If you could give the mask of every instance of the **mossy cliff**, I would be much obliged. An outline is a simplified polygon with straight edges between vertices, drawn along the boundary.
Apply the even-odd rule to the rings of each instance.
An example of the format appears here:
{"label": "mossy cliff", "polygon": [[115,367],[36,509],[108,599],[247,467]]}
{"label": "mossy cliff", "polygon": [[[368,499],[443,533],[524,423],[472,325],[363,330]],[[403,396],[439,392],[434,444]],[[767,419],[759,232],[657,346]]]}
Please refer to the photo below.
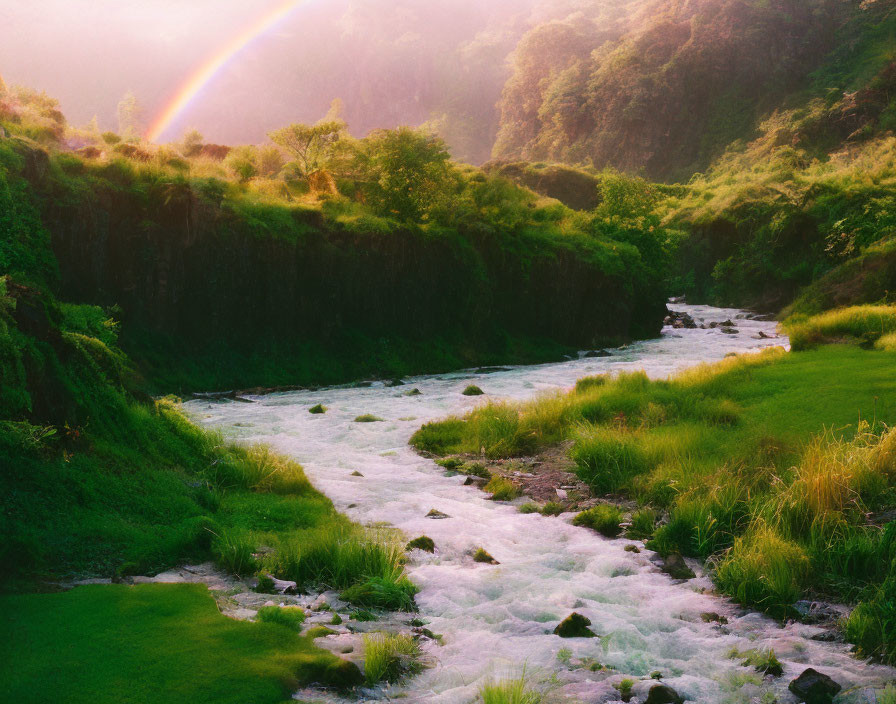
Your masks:
{"label": "mossy cliff", "polygon": [[234,195],[235,186],[214,180],[184,179],[116,162],[96,167],[65,154],[54,156],[18,140],[19,170],[37,199],[59,263],[60,297],[112,308],[122,322],[122,343],[157,389],[182,390],[191,388],[339,382],[369,375],[393,376],[413,372],[438,371],[474,363],[545,360],[577,348],[657,334],[664,313],[663,294],[634,246],[556,227],[551,209],[543,209],[549,221],[509,225],[477,221],[446,227],[400,224],[372,216],[338,217],[326,201],[318,210],[278,200],[246,200]]}

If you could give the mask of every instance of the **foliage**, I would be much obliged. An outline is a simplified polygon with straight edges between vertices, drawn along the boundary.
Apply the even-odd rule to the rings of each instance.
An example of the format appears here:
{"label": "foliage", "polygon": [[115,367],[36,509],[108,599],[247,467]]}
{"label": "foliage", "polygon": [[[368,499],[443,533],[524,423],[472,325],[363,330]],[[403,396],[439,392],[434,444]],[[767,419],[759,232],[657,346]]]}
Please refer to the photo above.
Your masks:
{"label": "foliage", "polygon": [[599,505],[581,512],[573,519],[573,525],[588,527],[605,536],[612,538],[618,536],[622,531],[620,524],[623,518],[623,514],[617,507],[607,504],[599,504]]}
{"label": "foliage", "polygon": [[439,138],[406,128],[375,131],[357,146],[355,158],[355,167],[367,201],[377,214],[393,217],[402,222],[426,222],[439,219],[447,215],[451,195],[458,187],[445,144]]}
{"label": "foliage", "polygon": [[491,499],[495,501],[511,501],[517,498],[521,495],[521,491],[519,487],[511,481],[495,474],[483,488],[483,490],[491,494]]}
{"label": "foliage", "polygon": [[339,142],[343,139],[346,126],[341,120],[326,120],[313,125],[308,125],[295,123],[269,133],[270,140],[284,149],[293,157],[295,166],[300,177],[307,180],[313,173],[326,167],[335,154]]}
{"label": "foliage", "polygon": [[479,690],[479,694],[482,704],[540,704],[542,697],[538,692],[529,688],[524,675],[519,678],[484,684]]}

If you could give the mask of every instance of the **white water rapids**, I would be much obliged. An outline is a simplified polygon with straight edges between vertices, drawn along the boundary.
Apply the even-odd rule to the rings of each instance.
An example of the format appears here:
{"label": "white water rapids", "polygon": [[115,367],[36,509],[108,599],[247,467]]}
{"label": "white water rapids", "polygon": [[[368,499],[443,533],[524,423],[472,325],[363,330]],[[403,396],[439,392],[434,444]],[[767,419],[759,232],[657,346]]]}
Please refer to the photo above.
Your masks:
{"label": "white water rapids", "polygon": [[[409,539],[424,534],[433,538],[438,551],[432,556],[415,551],[408,572],[421,589],[416,601],[429,629],[444,636],[444,645],[426,645],[435,665],[389,694],[408,700],[457,704],[473,702],[483,681],[521,674],[559,701],[590,703],[620,700],[614,685],[625,675],[637,680],[657,670],[682,696],[699,703],[796,701],[785,686],[809,665],[831,676],[845,688],[840,701],[875,701],[869,688],[895,676],[892,670],[854,660],[847,645],[811,640],[819,628],[792,623],[784,628],[763,616],[745,611],[711,593],[712,583],[704,577],[677,584],[655,566],[648,550],[637,554],[623,551],[632,540],[604,538],[589,530],[570,526],[571,514],[556,518],[519,513],[514,505],[498,503],[410,449],[407,440],[424,422],[466,412],[484,400],[460,394],[473,378],[492,399],[527,399],[543,391],[570,388],[579,377],[611,371],[643,369],[653,378],[665,377],[682,368],[787,341],[760,339],[758,332],[775,335],[775,323],[737,319],[739,335],[728,335],[717,329],[665,330],[659,339],[635,343],[606,357],[511,369],[487,375],[463,372],[408,379],[403,387],[334,388],[251,397],[255,403],[192,401],[185,405],[195,419],[244,442],[265,442],[300,460],[313,484],[331,498],[338,509],[360,524],[388,523],[402,530]],[[731,649],[773,648],[785,667],[784,678],[763,680],[726,654]],[[575,610],[589,618],[602,639],[563,639],[551,633],[557,623]],[[562,648],[572,650],[572,658],[592,658],[618,671],[613,676],[583,668],[572,670],[557,657]],[[737,317],[742,311],[695,306],[674,306],[707,323]],[[482,546],[501,563],[497,566],[473,563],[470,550]],[[702,622],[702,612],[716,612],[728,618],[728,626]],[[651,679],[635,684],[635,701],[644,701]],[[386,422],[354,423],[354,417],[372,413]],[[330,408],[326,415],[312,415],[307,410],[319,402]],[[424,517],[434,507],[451,518],[435,521]],[[402,393],[416,386],[423,395],[408,397]]]}

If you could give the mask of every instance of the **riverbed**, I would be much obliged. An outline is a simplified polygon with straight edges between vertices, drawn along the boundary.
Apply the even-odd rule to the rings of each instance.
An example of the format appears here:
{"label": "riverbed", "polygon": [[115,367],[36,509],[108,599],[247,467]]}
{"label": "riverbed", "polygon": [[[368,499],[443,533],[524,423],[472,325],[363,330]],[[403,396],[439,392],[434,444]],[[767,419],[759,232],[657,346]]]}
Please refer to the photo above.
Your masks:
{"label": "riverbed", "polygon": [[[265,442],[300,461],[314,485],[331,498],[338,509],[360,524],[389,524],[411,538],[424,534],[435,539],[435,555],[415,551],[409,566],[410,577],[422,588],[416,600],[430,631],[443,635],[443,644],[426,644],[433,666],[388,694],[412,701],[458,704],[474,701],[482,682],[525,674],[528,680],[562,702],[600,702],[620,700],[615,686],[624,675],[637,680],[658,671],[667,683],[688,699],[699,703],[795,701],[785,685],[809,665],[831,676],[849,692],[844,701],[874,701],[868,687],[892,677],[894,671],[855,660],[847,645],[816,640],[822,629],[800,624],[781,625],[714,595],[706,576],[676,584],[656,567],[649,551],[625,552],[631,540],[612,540],[569,524],[572,514],[554,518],[519,513],[514,504],[496,503],[408,447],[409,438],[424,422],[467,411],[488,399],[522,399],[572,386],[581,376],[640,368],[656,379],[687,367],[788,342],[776,333],[776,323],[750,319],[744,311],[676,305],[703,325],[733,319],[737,335],[714,329],[664,329],[661,337],[612,350],[610,356],[480,373],[469,371],[406,379],[403,386],[389,388],[384,383],[248,397],[253,403],[190,401],[185,407],[198,422],[245,442]],[[730,649],[773,648],[786,668],[783,678],[764,680],[728,656]],[[565,640],[551,634],[558,622],[574,611],[586,615],[602,638]],[[495,566],[474,563],[471,551],[483,546],[500,564]],[[460,393],[470,382],[481,386],[487,397],[466,397]],[[574,666],[593,662],[614,669],[614,675]],[[634,693],[643,701],[651,679],[636,683]],[[728,619],[727,626],[700,618],[709,611]],[[356,424],[354,418],[371,413],[384,421]],[[307,410],[320,402],[329,409],[325,415],[312,415]],[[433,508],[450,516],[436,521],[425,516]],[[405,395],[416,387],[421,395]]]}

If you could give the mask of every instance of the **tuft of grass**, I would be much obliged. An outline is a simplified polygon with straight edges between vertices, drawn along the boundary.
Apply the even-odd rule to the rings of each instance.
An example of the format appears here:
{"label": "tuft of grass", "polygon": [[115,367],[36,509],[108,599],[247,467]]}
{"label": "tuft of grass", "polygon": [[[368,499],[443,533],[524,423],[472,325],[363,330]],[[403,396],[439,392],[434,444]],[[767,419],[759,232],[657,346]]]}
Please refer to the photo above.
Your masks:
{"label": "tuft of grass", "polygon": [[646,508],[635,512],[632,516],[631,524],[627,531],[627,537],[635,539],[648,539],[653,536],[656,527],[657,517],[656,511],[650,508]]}
{"label": "tuft of grass", "polygon": [[518,509],[519,513],[527,514],[540,513],[540,508],[538,504],[533,502],[528,502],[519,506]]}
{"label": "tuft of grass", "polygon": [[627,486],[631,479],[650,470],[650,465],[642,444],[636,436],[597,426],[586,427],[582,426],[577,434],[571,455],[577,466],[576,472],[580,478],[588,484],[594,492],[601,494],[619,490]]}
{"label": "tuft of grass", "polygon": [[736,539],[733,547],[721,560],[715,573],[715,580],[720,587],[742,604],[759,608],[779,617],[786,617],[791,611],[791,605],[801,597],[810,573],[810,563],[805,551],[797,544],[783,538],[770,527],[760,524],[751,529],[745,536]]}
{"label": "tuft of grass", "polygon": [[543,701],[541,694],[529,688],[524,675],[519,678],[484,684],[479,691],[479,696],[482,704],[539,704]]}
{"label": "tuft of grass", "polygon": [[258,569],[258,563],[254,556],[256,546],[251,536],[237,531],[222,531],[214,537],[212,544],[212,551],[217,565],[226,571],[238,577],[248,576],[255,573]]}
{"label": "tuft of grass", "polygon": [[773,649],[764,650],[756,649],[745,651],[740,651],[735,648],[728,655],[733,659],[739,659],[744,667],[752,667],[758,672],[765,675],[770,675],[774,677],[779,677],[783,675],[783,665],[778,659]]}
{"label": "tuft of grass", "polygon": [[256,620],[268,623],[276,623],[287,627],[294,631],[299,632],[306,618],[304,610],[299,607],[288,607],[272,605],[273,606],[265,606],[259,609],[256,615]]}
{"label": "tuft of grass", "polygon": [[618,507],[605,504],[601,504],[581,512],[573,520],[573,525],[587,527],[607,537],[613,538],[619,535],[622,531],[620,524],[623,518],[623,513]]}
{"label": "tuft of grass", "polygon": [[269,568],[278,577],[294,581],[303,588],[314,586],[336,589],[344,589],[373,578],[399,583],[403,576],[404,552],[400,544],[347,524],[337,524],[298,533],[277,542],[275,553],[267,561]]}
{"label": "tuft of grass", "polygon": [[402,576],[395,578],[373,577],[363,582],[349,587],[341,592],[340,598],[356,606],[398,611],[414,611],[416,607],[414,601],[414,597],[419,590],[407,577]]}
{"label": "tuft of grass", "polygon": [[483,490],[491,494],[491,499],[495,501],[511,501],[517,498],[521,495],[521,491],[519,487],[509,480],[503,477],[494,475]]}
{"label": "tuft of grass", "polygon": [[432,553],[435,551],[435,545],[433,539],[424,535],[412,540],[407,544],[405,549],[409,551],[412,550],[417,549]]}
{"label": "tuft of grass", "polygon": [[372,686],[380,682],[397,682],[404,677],[418,673],[424,668],[421,661],[422,650],[419,644],[411,635],[379,633],[364,635],[364,664],[365,678],[368,685]]}
{"label": "tuft of grass", "polygon": [[545,503],[541,510],[542,515],[547,516],[560,516],[565,510],[563,503],[550,501]]}
{"label": "tuft of grass", "polygon": [[469,385],[462,391],[462,395],[469,396],[479,396],[484,395],[484,391],[480,387],[476,385]]}
{"label": "tuft of grass", "polygon": [[359,423],[365,423],[382,422],[385,420],[375,415],[369,414],[358,415],[354,420],[354,422]]}
{"label": "tuft of grass", "polygon": [[317,404],[309,409],[309,413],[314,414],[325,414],[328,410],[328,408],[321,404]]}

